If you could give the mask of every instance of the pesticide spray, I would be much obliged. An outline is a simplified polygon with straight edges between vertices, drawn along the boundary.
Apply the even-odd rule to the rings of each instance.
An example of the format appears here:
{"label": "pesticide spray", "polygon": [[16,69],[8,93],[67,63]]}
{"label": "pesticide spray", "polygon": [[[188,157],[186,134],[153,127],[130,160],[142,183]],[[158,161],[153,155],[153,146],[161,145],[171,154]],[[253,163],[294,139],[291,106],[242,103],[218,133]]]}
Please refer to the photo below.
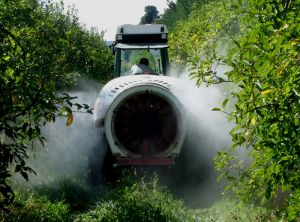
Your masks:
{"label": "pesticide spray", "polygon": [[229,92],[224,91],[221,85],[205,86],[205,84],[199,87],[196,86],[196,81],[190,80],[188,73],[184,73],[179,76],[180,83],[174,92],[181,102],[186,110],[187,116],[186,122],[188,127],[187,131],[187,135],[179,161],[175,168],[178,176],[176,182],[179,195],[183,197],[189,204],[202,207],[208,207],[215,201],[220,198],[222,192],[224,187],[222,184],[217,182],[217,173],[214,168],[213,158],[223,147],[227,148],[231,146],[231,140],[229,132],[234,125],[228,121],[228,117],[224,113],[212,111],[214,107],[219,106],[225,98],[224,94]]}
{"label": "pesticide spray", "polygon": [[[158,171],[159,180],[170,189],[176,195],[185,200],[189,203],[197,206],[206,207],[213,203],[219,196],[223,188],[216,181],[216,175],[213,164],[212,159],[221,148],[230,146],[229,130],[233,127],[228,122],[226,116],[219,112],[212,112],[211,109],[221,103],[223,99],[222,90],[218,87],[196,87],[194,82],[189,79],[188,74],[181,74],[179,78],[180,83],[173,92],[178,98],[183,105],[187,115],[186,123],[188,127],[186,139],[184,143],[182,151],[176,164],[172,167],[166,170]],[[86,181],[89,171],[89,165],[95,157],[94,163],[98,165],[100,172],[107,149],[103,142],[102,133],[94,127],[94,120],[92,115],[79,113],[74,113],[74,122],[70,127],[66,127],[66,118],[57,118],[56,122],[48,125],[43,129],[43,133],[46,139],[45,146],[40,148],[28,165],[37,171],[37,176],[31,176],[29,182],[33,185],[49,183],[68,177],[83,181]],[[85,103],[93,107],[99,91],[99,85],[88,81],[81,82],[81,89],[75,92],[70,92],[71,96],[78,96],[77,103]]]}
{"label": "pesticide spray", "polygon": [[[102,138],[100,136],[99,130],[94,127],[93,115],[86,113],[73,112],[74,120],[71,126],[66,126],[66,117],[56,117],[55,122],[47,124],[46,126],[42,128],[42,133],[45,138],[44,146],[40,145],[36,145],[28,162],[28,165],[35,170],[37,175],[31,174],[29,180],[29,186],[33,187],[51,183],[69,178],[75,179],[82,182],[85,182],[88,172],[88,161],[93,155],[92,150],[101,143]],[[85,80],[79,80],[80,89],[68,92],[70,96],[79,97],[72,102],[84,103],[93,108],[99,89],[101,85],[91,81]],[[17,179],[15,183],[23,183],[23,179]],[[103,156],[105,152],[99,154],[99,156]]]}

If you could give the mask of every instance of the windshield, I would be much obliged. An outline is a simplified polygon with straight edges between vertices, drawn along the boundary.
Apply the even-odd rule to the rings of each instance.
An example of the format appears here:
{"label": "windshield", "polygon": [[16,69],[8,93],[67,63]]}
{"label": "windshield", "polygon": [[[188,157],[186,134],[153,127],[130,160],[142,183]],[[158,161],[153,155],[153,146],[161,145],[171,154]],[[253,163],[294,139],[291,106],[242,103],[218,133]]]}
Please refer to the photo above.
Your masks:
{"label": "windshield", "polygon": [[121,63],[120,76],[131,75],[133,66],[139,64],[141,59],[145,58],[149,61],[149,65],[147,66],[154,72],[151,74],[162,74],[162,68],[161,53],[160,49],[122,49],[121,52]]}

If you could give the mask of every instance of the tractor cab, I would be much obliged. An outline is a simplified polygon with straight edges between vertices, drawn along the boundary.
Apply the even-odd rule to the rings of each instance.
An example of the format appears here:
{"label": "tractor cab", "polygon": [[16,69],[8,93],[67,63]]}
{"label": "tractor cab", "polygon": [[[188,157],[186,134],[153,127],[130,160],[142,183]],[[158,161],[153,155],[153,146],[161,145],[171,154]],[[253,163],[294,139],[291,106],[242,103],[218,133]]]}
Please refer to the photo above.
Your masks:
{"label": "tractor cab", "polygon": [[[115,57],[114,74],[114,78],[131,75],[142,74],[167,75],[169,64],[169,62],[167,50],[169,46],[167,42],[168,34],[166,25],[156,24],[148,24],[146,25],[123,25],[118,27],[116,36],[116,40],[112,46]],[[140,64],[142,59],[147,60],[148,64],[147,65],[151,71],[147,71],[135,73],[133,67]]]}

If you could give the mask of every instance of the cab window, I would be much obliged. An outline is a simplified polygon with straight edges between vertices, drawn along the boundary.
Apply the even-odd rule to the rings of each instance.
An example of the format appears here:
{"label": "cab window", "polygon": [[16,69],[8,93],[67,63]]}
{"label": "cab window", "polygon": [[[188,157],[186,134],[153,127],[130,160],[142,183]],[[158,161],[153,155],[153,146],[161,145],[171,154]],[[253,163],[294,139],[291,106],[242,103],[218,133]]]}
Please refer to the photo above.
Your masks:
{"label": "cab window", "polygon": [[147,58],[149,61],[149,67],[153,70],[158,74],[162,74],[162,70],[161,51],[158,49],[123,49],[122,48],[121,53],[121,54],[120,76],[132,75],[131,74],[131,69],[133,65],[138,64],[141,58]]}

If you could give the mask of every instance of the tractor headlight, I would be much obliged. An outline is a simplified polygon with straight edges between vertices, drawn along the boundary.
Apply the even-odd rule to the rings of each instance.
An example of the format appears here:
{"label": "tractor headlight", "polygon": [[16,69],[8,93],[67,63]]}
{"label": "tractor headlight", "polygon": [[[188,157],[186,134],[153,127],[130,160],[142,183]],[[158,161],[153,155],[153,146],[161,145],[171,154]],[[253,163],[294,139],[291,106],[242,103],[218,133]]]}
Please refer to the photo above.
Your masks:
{"label": "tractor headlight", "polygon": [[122,40],[123,39],[121,34],[117,34],[116,36],[116,40]]}
{"label": "tractor headlight", "polygon": [[167,34],[166,33],[162,33],[161,35],[161,39],[167,39]]}

